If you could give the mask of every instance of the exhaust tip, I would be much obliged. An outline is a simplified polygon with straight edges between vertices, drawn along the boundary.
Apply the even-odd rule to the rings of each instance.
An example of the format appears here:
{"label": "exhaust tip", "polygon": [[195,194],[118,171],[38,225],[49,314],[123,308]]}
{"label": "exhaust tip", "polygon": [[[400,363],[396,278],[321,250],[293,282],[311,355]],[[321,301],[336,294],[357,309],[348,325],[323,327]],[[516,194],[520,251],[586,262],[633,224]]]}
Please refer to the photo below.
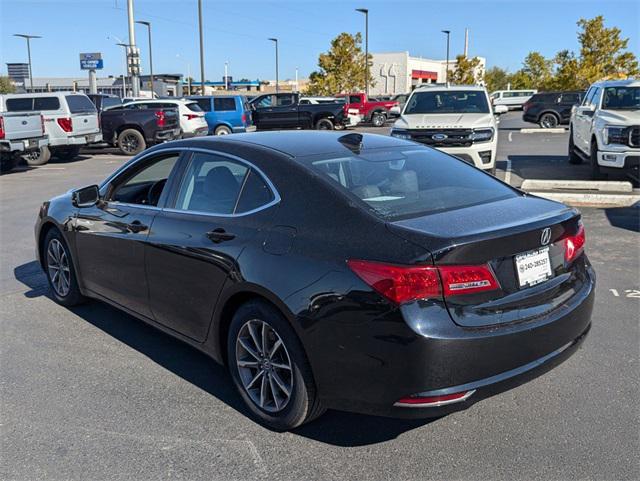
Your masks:
{"label": "exhaust tip", "polygon": [[399,407],[421,408],[426,407],[437,407],[460,402],[467,400],[470,396],[474,394],[476,390],[472,390],[456,393],[434,396],[425,396],[420,393],[403,398],[394,403],[394,406]]}

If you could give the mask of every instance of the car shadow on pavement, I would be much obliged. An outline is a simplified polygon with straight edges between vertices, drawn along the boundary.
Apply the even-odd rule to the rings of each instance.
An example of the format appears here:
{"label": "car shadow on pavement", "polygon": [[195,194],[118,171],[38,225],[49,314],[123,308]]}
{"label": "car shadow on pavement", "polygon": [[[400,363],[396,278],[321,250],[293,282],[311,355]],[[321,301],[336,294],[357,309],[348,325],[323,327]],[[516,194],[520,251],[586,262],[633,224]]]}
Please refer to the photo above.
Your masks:
{"label": "car shadow on pavement", "polygon": [[[236,391],[225,367],[217,363],[205,354],[120,310],[100,301],[91,300],[86,303],[69,309],[73,313],[112,337],[143,354],[148,358],[185,380],[214,396],[243,415],[249,417],[249,413]],[[344,447],[370,445],[394,439],[403,433],[430,423],[436,419],[411,420],[387,418],[341,412],[330,410],[318,419],[293,431],[294,434],[332,445]],[[32,298],[43,296],[51,298],[46,278],[36,260],[15,267],[14,272],[16,279],[31,289],[25,293],[25,297]]]}
{"label": "car shadow on pavement", "polygon": [[607,218],[611,226],[628,230],[636,233],[640,232],[640,203],[636,203],[634,206],[621,208],[610,208],[604,209]]}

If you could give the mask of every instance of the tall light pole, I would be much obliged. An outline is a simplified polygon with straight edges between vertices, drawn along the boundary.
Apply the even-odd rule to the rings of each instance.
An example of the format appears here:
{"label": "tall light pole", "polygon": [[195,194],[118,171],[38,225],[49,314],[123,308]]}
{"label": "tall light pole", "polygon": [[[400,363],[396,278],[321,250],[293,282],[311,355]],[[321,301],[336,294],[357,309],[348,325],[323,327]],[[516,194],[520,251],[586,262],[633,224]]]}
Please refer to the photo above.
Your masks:
{"label": "tall light pole", "polygon": [[14,36],[24,38],[26,39],[28,54],[29,76],[30,83],[30,87],[33,91],[32,67],[31,57],[30,50],[30,39],[41,38],[43,38],[40,36],[24,34],[14,34]]}
{"label": "tall light pole", "polygon": [[447,39],[446,44],[446,58],[445,77],[445,83],[448,83],[449,58],[450,33],[450,30],[442,30],[442,33],[446,34]]}
{"label": "tall light pole", "polygon": [[355,10],[362,13],[365,15],[365,92],[368,97],[369,91],[369,70],[368,47],[368,14],[369,10],[364,8],[359,8]]}
{"label": "tall light pole", "polygon": [[200,63],[201,87],[202,90],[201,95],[205,95],[205,84],[204,61],[204,49],[203,32],[202,9],[202,0],[198,0],[198,11],[199,29]]}
{"label": "tall light pole", "polygon": [[275,45],[275,59],[276,89],[276,93],[280,92],[279,91],[279,73],[278,75],[279,69],[278,48],[278,39],[276,38],[270,38],[267,40],[273,41]]}
{"label": "tall light pole", "polygon": [[135,21],[139,24],[144,25],[148,28],[148,35],[149,53],[150,73],[151,93],[153,98],[155,94],[154,85],[153,67],[152,52],[152,44],[151,27],[151,23],[148,21]]}
{"label": "tall light pole", "polygon": [[229,90],[228,89],[228,61],[225,61],[224,66],[224,81],[225,91]]}
{"label": "tall light pole", "polygon": [[133,0],[127,0],[127,7],[128,23],[129,37],[128,66],[130,70],[131,76],[132,96],[139,97],[139,57],[138,50],[136,46],[134,17],[133,6]]}

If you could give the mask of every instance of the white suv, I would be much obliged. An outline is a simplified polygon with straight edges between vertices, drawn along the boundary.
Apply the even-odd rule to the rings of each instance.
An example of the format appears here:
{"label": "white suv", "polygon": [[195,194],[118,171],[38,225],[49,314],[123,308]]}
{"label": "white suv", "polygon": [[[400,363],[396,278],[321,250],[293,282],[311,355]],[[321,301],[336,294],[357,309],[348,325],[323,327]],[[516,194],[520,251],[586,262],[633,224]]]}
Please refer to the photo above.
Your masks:
{"label": "white suv", "polygon": [[492,110],[486,88],[479,86],[439,86],[422,86],[414,90],[405,104],[400,118],[395,123],[391,132],[392,136],[418,142],[436,148],[459,158],[481,169],[495,173],[495,165],[498,130],[495,116],[507,112],[507,106],[497,106]]}
{"label": "white suv", "polygon": [[631,80],[606,81],[594,83],[587,92],[581,105],[574,108],[570,119],[569,154],[569,163],[580,164],[585,160],[590,163],[593,179],[602,179],[610,172],[623,172],[638,179],[640,162],[640,80]]}
{"label": "white suv", "polygon": [[208,134],[208,125],[205,119],[205,113],[195,100],[175,99],[158,99],[150,100],[137,100],[123,104],[126,106],[134,105],[140,108],[177,108],[178,110],[180,127],[182,131],[182,138],[187,138],[199,136],[203,136]]}
{"label": "white suv", "polygon": [[102,137],[96,107],[85,94],[74,92],[51,92],[47,93],[10,94],[3,96],[3,109],[9,112],[40,112],[44,118],[45,131],[49,139],[49,146],[41,148],[30,160],[31,165],[40,165],[46,163],[52,154],[64,160],[71,160],[77,156],[82,146],[93,143],[102,142]]}

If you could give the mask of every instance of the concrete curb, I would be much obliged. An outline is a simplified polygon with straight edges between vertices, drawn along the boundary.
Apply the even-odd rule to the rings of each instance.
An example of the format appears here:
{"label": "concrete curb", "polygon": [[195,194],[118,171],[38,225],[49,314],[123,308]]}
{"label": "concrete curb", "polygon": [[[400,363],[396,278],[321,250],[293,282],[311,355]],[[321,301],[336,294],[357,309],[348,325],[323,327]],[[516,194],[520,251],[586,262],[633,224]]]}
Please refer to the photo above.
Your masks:
{"label": "concrete curb", "polygon": [[593,181],[571,180],[553,180],[531,179],[525,179],[522,184],[521,189],[527,191],[539,191],[570,190],[589,191],[609,193],[633,193],[633,188],[631,182],[625,181]]}
{"label": "concrete curb", "polygon": [[571,206],[582,207],[597,207],[601,208],[612,207],[630,207],[637,203],[640,204],[640,194],[619,194],[591,193],[559,192],[533,191],[528,191],[529,194],[534,195],[563,203]]}
{"label": "concrete curb", "polygon": [[547,129],[537,128],[522,128],[521,130],[520,128],[520,133],[528,134],[537,133],[547,133],[558,134],[565,133],[567,130],[563,128],[551,128]]}

